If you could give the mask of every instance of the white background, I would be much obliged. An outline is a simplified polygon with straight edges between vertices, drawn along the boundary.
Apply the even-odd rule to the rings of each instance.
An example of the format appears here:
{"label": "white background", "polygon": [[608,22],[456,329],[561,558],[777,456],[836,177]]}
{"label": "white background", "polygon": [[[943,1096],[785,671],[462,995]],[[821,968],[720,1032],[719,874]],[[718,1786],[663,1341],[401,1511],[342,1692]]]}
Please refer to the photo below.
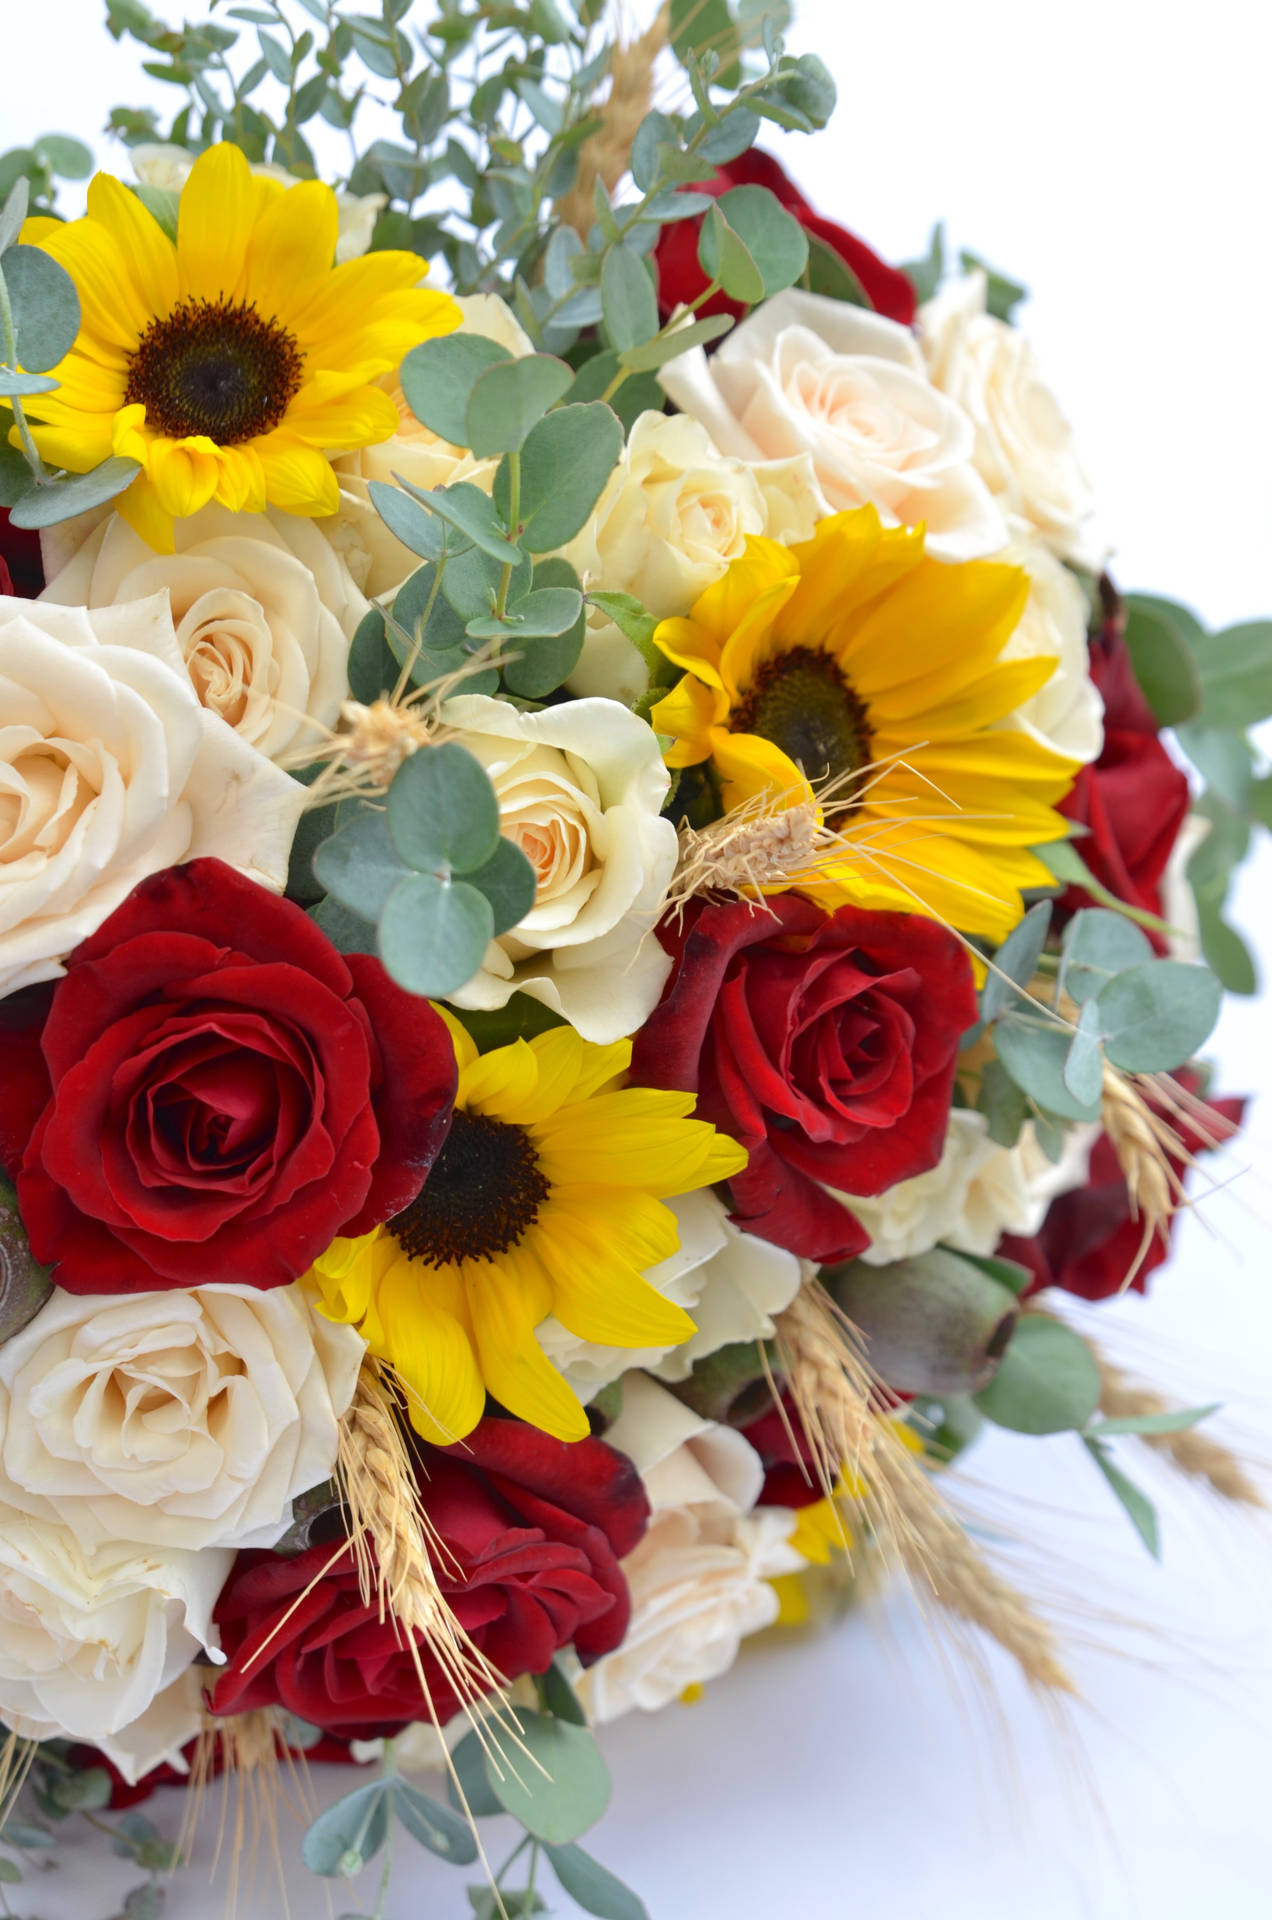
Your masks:
{"label": "white background", "polygon": [[[897,1601],[818,1640],[754,1651],[697,1706],[620,1724],[604,1737],[615,1780],[614,1806],[588,1844],[645,1896],[653,1920],[765,1920],[883,1910],[899,1920],[1190,1920],[1198,1914],[1267,1912],[1272,1872],[1268,1787],[1272,1764],[1272,1534],[1168,1480],[1128,1441],[1120,1457],[1160,1502],[1167,1545],[1161,1568],[1145,1556],[1075,1441],[1029,1442],[998,1434],[975,1453],[967,1496],[983,1519],[1041,1549],[1032,1575],[1066,1620],[1085,1703],[1064,1719],[1040,1710],[991,1653],[1000,1706],[988,1709]],[[815,202],[897,260],[922,253],[932,221],[1033,288],[1025,317],[1096,481],[1121,583],[1189,600],[1212,625],[1272,613],[1272,299],[1266,87],[1272,41],[1262,0],[1142,0],[804,0],[792,48],[818,50],[838,76],[842,108],[823,136],[773,142]],[[1150,1305],[1133,1298],[1098,1314],[1107,1345],[1186,1398],[1226,1400],[1225,1432],[1272,1460],[1270,1110],[1265,1103],[1221,1173],[1230,1183],[1182,1225],[1174,1266],[1156,1278]],[[174,97],[137,73],[137,57],[104,37],[97,0],[0,0],[4,34],[4,146],[53,128],[91,135],[114,102]],[[103,1920],[132,1874],[92,1849],[15,1903],[50,1920]],[[1272,1076],[1265,1004],[1233,1002],[1212,1046],[1224,1090],[1261,1090]],[[410,1850],[389,1909],[395,1920],[447,1920],[468,1910],[456,1875]],[[1272,956],[1272,860],[1266,847],[1241,885],[1238,917]],[[172,1920],[210,1920],[223,1906],[195,1869],[172,1889]],[[279,1910],[268,1878],[238,1903],[246,1917]],[[322,1897],[297,1875],[292,1905],[304,1914]]]}

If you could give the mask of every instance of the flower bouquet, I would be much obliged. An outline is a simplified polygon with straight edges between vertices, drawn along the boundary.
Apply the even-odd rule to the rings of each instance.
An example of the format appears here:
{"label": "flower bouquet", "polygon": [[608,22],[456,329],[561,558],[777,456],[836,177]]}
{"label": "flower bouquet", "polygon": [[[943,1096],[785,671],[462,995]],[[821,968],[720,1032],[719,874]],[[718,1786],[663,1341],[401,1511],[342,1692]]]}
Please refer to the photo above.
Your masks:
{"label": "flower bouquet", "polygon": [[[784,6],[676,0],[627,37],[595,0],[216,3],[178,30],[134,0],[106,0],[106,23],[181,100],[173,120],[121,106],[79,216],[57,197],[93,160],[64,133],[0,158],[0,1068],[0,1881],[16,1884],[81,1812],[144,1870],[128,1920],[156,1915],[181,1852],[135,1805],[162,1784],[199,1796],[223,1772],[250,1811],[323,1759],[361,1762],[366,1779],[306,1826],[304,1862],[333,1880],[390,1859],[395,1832],[470,1873],[478,1914],[540,1912],[546,1878],[589,1914],[639,1920],[643,1904],[580,1845],[610,1793],[595,1726],[695,1698],[765,1628],[827,1621],[873,1567],[894,1567],[955,1631],[996,1638],[1041,1691],[1071,1688],[1057,1632],[959,1517],[953,1463],[985,1421],[1035,1436],[1073,1435],[1151,1551],[1158,1525],[1131,1458],[1144,1445],[1238,1503],[1260,1494],[1223,1442],[1097,1352],[1062,1307],[1138,1287],[1165,1257],[1188,1171],[1238,1127],[1241,1101],[1211,1098],[1199,1059],[1226,990],[1252,992],[1255,968],[1224,903],[1270,789],[1244,728],[1267,713],[1272,624],[1208,633],[1186,607],[1118,590],[1067,425],[1013,316],[1024,290],[969,253],[893,267],[807,201],[756,139],[824,125],[836,88],[817,56],[786,51]],[[490,1855],[485,1819],[505,1814],[523,1831],[507,1862]]]}

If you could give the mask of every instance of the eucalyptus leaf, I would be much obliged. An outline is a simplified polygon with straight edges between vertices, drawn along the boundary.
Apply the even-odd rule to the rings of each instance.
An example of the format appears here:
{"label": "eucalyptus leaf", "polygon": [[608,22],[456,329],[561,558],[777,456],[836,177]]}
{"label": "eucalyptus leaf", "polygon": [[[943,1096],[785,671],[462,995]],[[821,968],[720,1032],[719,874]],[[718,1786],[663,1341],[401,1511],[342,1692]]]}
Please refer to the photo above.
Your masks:
{"label": "eucalyptus leaf", "polygon": [[371,607],[359,623],[351,642],[347,669],[350,692],[353,698],[366,705],[370,705],[396,684],[398,669],[387,640],[384,614],[377,608]]}
{"label": "eucalyptus leaf", "polygon": [[1027,987],[1034,974],[1048,934],[1052,912],[1052,902],[1042,901],[1031,907],[999,948],[981,994],[980,1013],[984,1021],[994,1020],[1006,1007],[1017,1004],[1020,998],[1012,985]]}
{"label": "eucalyptus leaf", "polygon": [[1015,1147],[1029,1110],[1026,1095],[999,1060],[993,1058],[986,1061],[983,1067],[976,1109],[987,1118],[989,1138],[997,1145],[1008,1148]]}
{"label": "eucalyptus leaf", "polygon": [[1242,730],[1272,714],[1272,621],[1243,622],[1208,637],[1198,661],[1202,686],[1201,722],[1208,727]]}
{"label": "eucalyptus leaf", "polygon": [[[408,493],[485,551],[506,564],[515,564],[520,557],[519,549],[506,538],[506,520],[500,519],[490,498],[479,488],[468,483],[459,483],[428,491],[417,489],[403,480],[403,485]],[[549,422],[543,420],[533,432],[541,432]],[[552,417],[557,418],[574,409],[563,409]]]}
{"label": "eucalyptus leaf", "polygon": [[84,474],[71,474],[70,480],[58,480],[54,486],[38,486],[21,497],[10,513],[14,526],[58,526],[59,520],[69,520],[93,507],[104,507],[107,501],[133,484],[140,471],[140,461],[133,461],[116,452],[111,458]]}
{"label": "eucalyptus leaf", "polygon": [[718,314],[684,325],[678,324],[642,345],[624,351],[619,355],[621,365],[634,373],[654,371],[694,347],[704,347],[730,331],[734,323],[730,315]]}
{"label": "eucalyptus leaf", "polygon": [[484,895],[492,910],[493,920],[492,937],[497,937],[518,924],[531,910],[535,901],[537,886],[534,870],[526,856],[515,843],[501,836],[490,859],[465,875],[467,883]]}
{"label": "eucalyptus leaf", "polygon": [[476,1732],[469,1732],[456,1746],[451,1756],[452,1773],[448,1773],[447,1791],[451,1806],[461,1810],[466,1806],[473,1819],[495,1815],[503,1811],[501,1804],[492,1791],[487,1779],[483,1749]]}
{"label": "eucalyptus leaf", "polygon": [[1099,1100],[1087,1101],[1077,1099],[1065,1083],[1064,1072],[1071,1042],[1069,1031],[1060,1025],[1010,1014],[1000,1019],[993,1034],[999,1061],[1027,1096],[1047,1113],[1068,1121],[1093,1121],[1099,1118]]}
{"label": "eucalyptus leaf", "polygon": [[390,893],[409,870],[391,839],[384,811],[368,807],[317,848],[313,858],[313,871],[320,885],[363,920],[375,921]]}
{"label": "eucalyptus leaf", "polygon": [[563,1889],[580,1908],[601,1920],[649,1920],[647,1908],[628,1887],[576,1844],[548,1845],[545,1850]]}
{"label": "eucalyptus leaf", "polygon": [[87,179],[93,170],[93,156],[91,150],[79,139],[64,134],[52,133],[39,136],[34,142],[34,151],[51,172],[61,178],[74,180]]}
{"label": "eucalyptus leaf", "polygon": [[400,487],[373,480],[367,485],[371,500],[380,517],[395,537],[415,553],[427,559],[437,561],[445,550],[447,537],[445,526],[436,515]]}
{"label": "eucalyptus leaf", "polygon": [[359,1863],[373,1857],[387,1836],[390,1801],[389,1784],[381,1778],[355,1789],[318,1815],[304,1834],[301,1847],[302,1858],[308,1870],[322,1877],[333,1878],[346,1870],[345,1864],[351,1855],[359,1856]]}
{"label": "eucalyptus leaf", "polygon": [[407,354],[401,365],[400,380],[406,402],[421,423],[455,446],[466,446],[467,412],[472,391],[478,378],[494,365],[513,360],[506,348],[478,333],[458,332],[422,343]]}
{"label": "eucalyptus leaf", "polygon": [[25,175],[20,175],[9,190],[0,212],[0,256],[4,253],[18,237],[27,216],[30,194],[30,183]]}
{"label": "eucalyptus leaf", "polygon": [[0,396],[24,398],[56,390],[59,384],[57,380],[44,375],[0,368]]}
{"label": "eucalyptus leaf", "polygon": [[1100,1041],[1099,1013],[1095,1001],[1088,1001],[1082,1008],[1078,1026],[1071,1040],[1062,1071],[1065,1086],[1078,1102],[1092,1105],[1102,1097],[1104,1062]]}
{"label": "eucalyptus leaf", "polygon": [[499,813],[494,791],[482,764],[464,748],[450,740],[412,755],[397,771],[387,797],[387,826],[394,846],[406,864],[420,872],[434,874],[448,868],[463,874],[479,868],[493,857],[499,836]]}
{"label": "eucalyptus leaf", "polygon": [[[388,644],[396,657],[402,644],[400,634],[408,635],[411,645],[398,663],[404,665],[413,645],[417,642],[422,653],[430,655],[450,653],[461,645],[465,636],[465,621],[462,610],[458,612],[445,588],[454,585],[466,564],[475,561],[484,568],[496,570],[498,565],[473,547],[460,554],[446,557],[442,562],[427,562],[408,577],[395,596],[392,609],[393,622],[400,631],[398,636],[389,631]],[[439,565],[442,569],[441,581],[436,580]],[[413,672],[412,678],[419,680],[421,674]]]}
{"label": "eucalyptus leaf", "polygon": [[1172,1434],[1188,1430],[1219,1411],[1221,1403],[1212,1403],[1207,1405],[1144,1415],[1118,1417],[1100,1420],[1086,1429],[1087,1436],[1099,1438],[1121,1435],[1148,1436]]}
{"label": "eucalyptus leaf", "polygon": [[716,200],[706,213],[700,233],[698,250],[700,266],[710,280],[718,281],[730,298],[746,306],[757,304],[765,295],[765,282],[763,272],[742,237],[729,223],[721,209],[721,202]]}
{"label": "eucalyptus leaf", "polygon": [[312,909],[309,916],[339,952],[347,954],[373,954],[376,950],[376,933],[374,925],[349,909],[333,896],[328,896]]}
{"label": "eucalyptus leaf", "polygon": [[79,295],[69,274],[42,248],[20,244],[9,248],[3,258],[2,269],[12,308],[16,332],[19,364],[29,373],[44,373],[55,367],[74,346],[81,320]]}
{"label": "eucalyptus leaf", "polygon": [[427,998],[443,998],[465,986],[479,968],[493,932],[493,912],[485,896],[465,881],[446,882],[429,873],[414,872],[405,877],[388,897],[377,923],[378,953],[391,977],[406,990]]}
{"label": "eucalyptus leaf", "polygon": [[1131,1520],[1143,1543],[1154,1558],[1161,1558],[1160,1527],[1156,1511],[1151,1501],[1116,1465],[1109,1450],[1099,1439],[1084,1434],[1083,1444]]}
{"label": "eucalyptus leaf", "polygon": [[449,1808],[421,1792],[398,1775],[391,1783],[394,1809],[403,1826],[423,1847],[456,1865],[468,1865],[478,1857],[477,1845],[469,1824]]}
{"label": "eucalyptus leaf", "polygon": [[618,243],[607,248],[603,261],[601,285],[602,304],[606,330],[613,347],[620,352],[640,345],[658,332],[659,323],[657,298],[653,280],[643,258],[631,247]]}
{"label": "eucalyptus leaf", "polygon": [[[592,512],[622,452],[623,438],[620,422],[608,406],[597,402],[562,406],[547,415],[530,431],[521,454],[520,541],[529,552],[542,555],[566,544],[578,534]],[[507,520],[511,505],[508,463],[505,458],[496,474],[493,505]]]}
{"label": "eucalyptus leaf", "polygon": [[550,355],[532,354],[490,366],[474,382],[467,409],[466,445],[480,458],[520,450],[533,426],[566,394],[574,379],[573,370],[564,362]]}
{"label": "eucalyptus leaf", "polygon": [[545,1673],[537,1679],[536,1686],[545,1710],[558,1719],[582,1726],[587,1726],[587,1716],[558,1659],[552,1662]]}
{"label": "eucalyptus leaf", "polygon": [[1030,849],[1062,885],[1078,886],[1102,906],[1120,914],[1137,925],[1168,934],[1173,931],[1160,917],[1121,902],[1093,876],[1082,858],[1076,840],[1068,838]]}
{"label": "eucalyptus leaf", "polygon": [[1085,1427],[1097,1408],[1100,1395],[1100,1371],[1088,1345],[1063,1323],[1038,1314],[1023,1314],[992,1381],[972,1398],[981,1412],[995,1424],[1016,1432],[1038,1436]]}
{"label": "eucalyptus leaf", "polygon": [[1080,1006],[1094,998],[1109,979],[1128,967],[1152,960],[1154,955],[1151,943],[1140,929],[1122,916],[1106,909],[1084,909],[1075,914],[1066,928],[1062,944],[1058,988]]}
{"label": "eucalyptus leaf", "polygon": [[720,214],[745,246],[749,258],[761,276],[764,297],[769,298],[797,282],[804,273],[809,257],[808,238],[802,226],[781,204],[768,188],[757,185],[740,185],[724,194],[715,202]]}
{"label": "eucalyptus leaf", "polygon": [[555,1846],[575,1840],[597,1822],[608,1804],[611,1790],[610,1775],[596,1742],[586,1728],[537,1712],[520,1712],[517,1718],[526,1753],[517,1750],[502,1762],[486,1758],[487,1778],[497,1800],[535,1837]]}
{"label": "eucalyptus leaf", "polygon": [[1202,704],[1202,680],[1196,657],[1187,633],[1162,604],[1137,596],[1128,596],[1125,639],[1135,677],[1159,725],[1175,726],[1199,714]]}
{"label": "eucalyptus leaf", "polygon": [[1205,967],[1169,960],[1155,960],[1123,970],[1101,990],[1096,1001],[1107,1059],[1127,1072],[1165,1071],[1185,1063],[1212,1032],[1221,1007],[1222,990],[1216,977]]}

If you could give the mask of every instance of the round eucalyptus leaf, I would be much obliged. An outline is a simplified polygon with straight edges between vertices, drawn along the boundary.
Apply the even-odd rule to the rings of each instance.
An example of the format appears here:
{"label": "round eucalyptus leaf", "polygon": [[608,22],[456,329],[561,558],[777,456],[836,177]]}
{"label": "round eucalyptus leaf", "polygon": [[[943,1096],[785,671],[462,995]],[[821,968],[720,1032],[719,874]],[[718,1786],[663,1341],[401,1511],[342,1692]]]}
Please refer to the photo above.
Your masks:
{"label": "round eucalyptus leaf", "polygon": [[484,895],[491,907],[494,919],[493,933],[496,937],[519,923],[531,910],[535,901],[537,886],[534,870],[524,853],[511,841],[501,836],[489,861],[466,875],[466,881]]}
{"label": "round eucalyptus leaf", "polygon": [[605,326],[614,348],[621,351],[637,346],[653,336],[659,329],[658,305],[654,282],[642,256],[630,247],[615,242],[605,253],[602,267],[601,290]]}
{"label": "round eucalyptus leaf", "polygon": [[1111,977],[1127,968],[1153,959],[1153,948],[1145,933],[1122,915],[1109,910],[1096,908],[1079,910],[1066,928],[1062,948],[1061,989],[1080,1006],[1095,997]]}
{"label": "round eucalyptus leaf", "polygon": [[1068,1029],[1017,1015],[1006,1015],[999,1020],[994,1031],[999,1062],[1019,1088],[1041,1109],[1064,1120],[1091,1121],[1099,1118],[1099,1099],[1079,1100],[1065,1082],[1064,1071],[1072,1041]]}
{"label": "round eucalyptus leaf", "polygon": [[[585,524],[621,454],[624,437],[617,417],[608,406],[599,401],[556,408],[537,423],[527,438],[521,453],[520,544],[531,553],[548,553],[572,540]],[[509,461],[505,457],[496,474],[493,503],[506,522],[510,509]]]}
{"label": "round eucalyptus leaf", "polygon": [[353,1791],[322,1812],[305,1832],[301,1845],[302,1860],[310,1872],[332,1879],[341,1873],[346,1856],[355,1853],[365,1861],[378,1851],[387,1834],[390,1805],[390,1790],[388,1781],[377,1779]]}
{"label": "round eucalyptus leaf", "polygon": [[489,1755],[485,1763],[489,1786],[504,1808],[538,1839],[553,1845],[562,1845],[578,1838],[600,1818],[609,1802],[611,1787],[609,1772],[593,1736],[586,1728],[536,1712],[519,1712],[519,1732],[529,1755],[517,1752],[498,1764]]}
{"label": "round eucalyptus leaf", "polygon": [[351,642],[347,669],[350,691],[354,699],[368,706],[393,687],[397,678],[397,666],[387,643],[384,615],[378,607],[371,607],[359,623]]}
{"label": "round eucalyptus leaf", "polygon": [[398,1776],[393,1781],[394,1808],[400,1821],[415,1840],[432,1852],[456,1865],[468,1865],[477,1858],[477,1844],[468,1822],[451,1810]]}
{"label": "round eucalyptus leaf", "polygon": [[362,919],[374,922],[389,895],[408,870],[391,839],[384,811],[367,808],[318,847],[313,858],[313,873],[321,886]]}
{"label": "round eucalyptus leaf", "polygon": [[452,741],[414,753],[396,773],[387,800],[387,825],[395,847],[407,865],[423,873],[437,873],[447,868],[463,874],[483,866],[493,856],[499,836],[499,812],[494,792],[485,770],[472,754]]}
{"label": "round eucalyptus leaf", "polygon": [[512,359],[507,349],[483,335],[463,332],[424,342],[410,351],[402,362],[400,378],[406,402],[421,423],[455,446],[467,446],[467,411],[471,392],[478,378],[490,367]]}
{"label": "round eucalyptus leaf", "polygon": [[33,144],[35,152],[53,174],[63,179],[76,180],[88,178],[94,168],[92,151],[79,139],[64,134],[50,133],[38,137]]}
{"label": "round eucalyptus leaf", "polygon": [[443,521],[400,488],[385,482],[370,481],[368,490],[375,509],[390,531],[413,552],[427,559],[437,559],[444,550],[446,543],[446,529]]}
{"label": "round eucalyptus leaf", "polygon": [[3,258],[3,271],[10,298],[16,330],[19,364],[29,373],[44,373],[56,366],[73,347],[80,328],[80,300],[70,275],[42,248],[20,244],[10,248]]}
{"label": "round eucalyptus leaf", "polygon": [[125,456],[112,456],[86,473],[68,477],[50,485],[37,485],[20,499],[11,511],[12,524],[28,529],[38,529],[60,523],[114,498],[128,488],[141,469],[139,461]]}
{"label": "round eucalyptus leaf", "polygon": [[[392,607],[393,620],[412,643],[418,640],[422,651],[434,655],[459,648],[465,635],[464,620],[457,614],[446,593],[446,585],[454,570],[473,558],[485,558],[474,551],[456,557],[448,556],[442,565],[441,584],[434,593],[438,562],[428,562],[410,575],[397,592]],[[399,636],[391,636],[390,644],[403,645]]]}
{"label": "round eucalyptus leaf", "polygon": [[1025,1314],[1020,1320],[992,1381],[974,1396],[975,1405],[993,1423],[1016,1432],[1040,1436],[1084,1427],[1096,1410],[1100,1394],[1099,1369],[1088,1345],[1066,1325],[1038,1314]]}
{"label": "round eucalyptus leaf", "polygon": [[493,912],[485,896],[464,881],[446,882],[429,873],[410,873],[390,894],[380,914],[378,925],[378,954],[388,973],[405,989],[428,998],[441,998],[461,989],[479,969],[487,946],[493,935]]}
{"label": "round eucalyptus leaf", "polygon": [[1123,970],[1103,987],[1096,1001],[1107,1058],[1126,1072],[1162,1072],[1181,1065],[1193,1055],[1211,1033],[1220,1012],[1222,990],[1216,976],[1206,967],[1168,960],[1155,960]]}
{"label": "round eucalyptus leaf", "polygon": [[779,202],[769,189],[758,185],[741,185],[723,194],[715,203],[732,232],[740,238],[763,281],[763,297],[770,297],[798,281],[808,262],[808,237],[799,223]]}
{"label": "round eucalyptus leaf", "polygon": [[754,305],[763,299],[765,291],[764,276],[745,242],[729,223],[716,202],[708,211],[700,232],[698,252],[701,267],[710,278],[719,282],[729,297],[745,305]]}
{"label": "round eucalyptus leaf", "polygon": [[563,361],[547,354],[532,354],[494,364],[483,371],[474,382],[468,401],[465,444],[480,458],[521,449],[530,430],[564,395],[574,380],[573,370]]}

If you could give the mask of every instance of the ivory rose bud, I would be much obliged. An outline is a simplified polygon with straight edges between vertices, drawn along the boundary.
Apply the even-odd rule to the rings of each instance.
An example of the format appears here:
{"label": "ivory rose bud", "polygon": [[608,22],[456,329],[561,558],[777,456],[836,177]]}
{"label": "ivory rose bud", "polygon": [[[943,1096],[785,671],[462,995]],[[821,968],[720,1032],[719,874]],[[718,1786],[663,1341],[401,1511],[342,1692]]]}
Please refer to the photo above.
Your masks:
{"label": "ivory rose bud", "polygon": [[0,598],[0,995],[61,974],[61,959],[104,921],[145,876],[203,855],[216,856],[277,893],[285,886],[291,844],[306,791],[198,702],[182,663],[167,598],[154,593],[145,599],[96,610]]}
{"label": "ivory rose bud", "polygon": [[88,1547],[123,1539],[165,1548],[272,1546],[290,1525],[292,1498],[329,1478],[336,1460],[338,1421],[353,1395],[365,1344],[356,1333],[317,1314],[299,1286],[270,1290],[216,1285],[192,1290],[101,1296],[56,1292],[34,1320],[0,1349],[0,1499],[36,1518],[62,1522]]}
{"label": "ivory rose bud", "polygon": [[0,1719],[14,1732],[31,1739],[65,1737],[99,1744],[134,1724],[204,1649],[216,1655],[219,1643],[210,1617],[234,1560],[232,1550],[162,1552],[151,1546],[111,1544],[88,1553],[71,1528],[0,1510]]}
{"label": "ivory rose bud", "polygon": [[1004,660],[1048,655],[1057,663],[1049,679],[1003,725],[1029,732],[1047,748],[1084,765],[1096,759],[1103,745],[1103,701],[1091,677],[1087,634],[1088,608],[1085,594],[1072,572],[1036,537],[1018,537],[998,558],[1005,563],[1023,567],[1030,576],[1030,593],[1023,613],[1000,656]]}
{"label": "ivory rose bud", "polygon": [[1083,1185],[1097,1126],[1068,1128],[1061,1160],[1051,1163],[1039,1143],[1033,1123],[1027,1121],[1014,1148],[1000,1147],[989,1138],[986,1118],[976,1110],[953,1108],[939,1165],[872,1198],[851,1197],[851,1207],[871,1237],[871,1244],[858,1256],[868,1264],[883,1265],[919,1255],[939,1244],[975,1255],[990,1256],[1003,1234],[1032,1235],[1038,1230],[1053,1198]]}
{"label": "ivory rose bud", "polygon": [[[389,203],[387,194],[356,195],[337,191],[338,231],[335,258],[337,264],[360,257],[368,251],[378,213]],[[166,143],[140,143],[131,149],[130,158],[139,184],[178,193],[182,190],[197,156],[183,147]],[[258,162],[251,165],[252,174],[277,180],[284,188],[299,184],[300,178],[273,162]]]}
{"label": "ivory rose bud", "polygon": [[[681,614],[744,553],[747,536],[764,535],[788,543],[811,539],[817,521],[827,513],[808,454],[751,464],[719,453],[698,420],[652,412],[643,413],[632,426],[624,453],[585,529],[565,551],[586,587],[634,594],[657,620]],[[648,689],[649,669],[638,650],[598,608],[589,608],[587,634],[580,662],[567,683],[575,694],[601,694],[632,703]]]}
{"label": "ivory rose bud", "polygon": [[1034,348],[1023,332],[986,312],[987,277],[979,269],[947,287],[919,311],[919,333],[931,380],[973,421],[975,467],[1007,519],[1039,534],[1058,556],[1098,570],[1105,556],[1086,526],[1094,506],[1092,490],[1075,451],[1071,427],[1043,378]]}
{"label": "ivory rose bud", "polygon": [[[370,598],[390,596],[421,563],[420,558],[394,536],[372,506],[368,483],[377,480],[391,485],[397,476],[424,490],[465,482],[490,491],[498,464],[497,459],[477,459],[469,450],[452,445],[416,419],[407,402],[397,373],[389,373],[379,382],[394,399],[400,418],[399,430],[391,438],[336,458],[333,463],[341,488],[340,512],[315,524],[344,560],[357,583]],[[507,305],[495,295],[478,294],[456,298],[464,318],[457,331],[491,338],[518,359],[536,350]]]}
{"label": "ivory rose bud", "polygon": [[742,1639],[774,1623],[780,1607],[771,1579],[802,1567],[802,1557],[788,1544],[794,1516],[786,1509],[755,1509],[765,1477],[759,1454],[740,1433],[701,1418],[639,1372],[624,1381],[623,1411],[605,1438],[634,1461],[642,1476],[652,1511],[646,1536],[621,1564],[631,1592],[632,1616],[622,1644],[592,1667],[583,1682],[593,1718],[605,1723],[636,1707],[656,1711],[679,1697],[686,1688],[718,1677],[734,1664]]}
{"label": "ivory rose bud", "polygon": [[535,904],[518,926],[489,943],[481,970],[451,1000],[461,1008],[502,1008],[514,992],[524,992],[563,1015],[587,1040],[606,1043],[636,1031],[656,1005],[671,964],[652,932],[677,860],[677,832],[659,813],[670,783],[655,736],[647,724],[614,700],[573,700],[530,714],[486,696],[459,696],[445,703],[440,717],[455,739],[482,763],[495,789],[503,835],[518,845],[533,867],[537,885]]}
{"label": "ivory rose bud", "polygon": [[784,1249],[734,1227],[722,1202],[711,1191],[699,1191],[666,1201],[676,1217],[680,1241],[677,1251],[645,1272],[644,1277],[657,1290],[690,1313],[698,1330],[677,1347],[637,1350],[615,1348],[581,1340],[552,1317],[537,1327],[537,1340],[584,1402],[634,1367],[668,1381],[687,1380],[695,1362],[727,1345],[774,1337],[774,1316],[790,1304],[801,1283],[801,1261]]}
{"label": "ivory rose bud", "polygon": [[[272,510],[264,514],[238,514],[214,503],[175,524],[175,552],[159,555],[116,513],[101,517],[50,578],[42,599],[70,606],[109,607],[165,591],[169,594],[177,647],[200,703],[268,759],[293,759],[318,737],[314,727],[333,728],[348,692],[348,646],[367,606],[343,562],[309,520]],[[67,545],[64,531],[56,528],[46,542],[50,559]],[[84,530],[84,521],[73,521],[66,531]]]}
{"label": "ivory rose bud", "polygon": [[801,290],[789,289],[764,302],[730,333],[710,360],[696,347],[662,368],[658,378],[678,408],[700,421],[722,452],[747,461],[784,459],[806,452],[831,512],[874,504],[886,526],[925,524],[927,551],[942,560],[960,561],[990,555],[1005,544],[1008,529],[973,464],[974,432],[964,412],[930,383],[910,331],[878,314]]}

